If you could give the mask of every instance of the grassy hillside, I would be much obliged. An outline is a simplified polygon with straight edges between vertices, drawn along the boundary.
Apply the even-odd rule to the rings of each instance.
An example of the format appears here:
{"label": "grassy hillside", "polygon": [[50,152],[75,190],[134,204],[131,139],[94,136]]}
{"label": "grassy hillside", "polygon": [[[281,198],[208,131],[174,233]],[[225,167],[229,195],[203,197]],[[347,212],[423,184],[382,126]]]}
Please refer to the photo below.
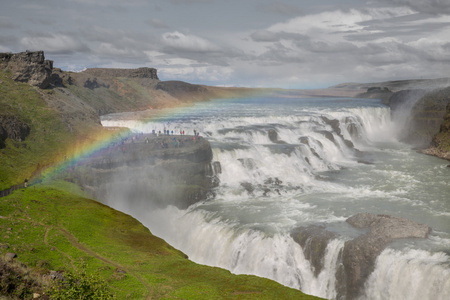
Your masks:
{"label": "grassy hillside", "polygon": [[119,299],[316,299],[305,295],[298,290],[287,288],[273,281],[253,276],[233,275],[226,270],[199,265],[189,261],[185,255],[151,234],[149,230],[133,218],[90,199],[84,198],[76,186],[62,181],[48,185],[41,184],[17,191],[0,201],[0,227],[3,235],[0,249],[4,252],[13,252],[17,254],[16,259],[34,269],[37,274],[47,274],[49,270],[64,271],[85,271],[106,281],[110,290]]}
{"label": "grassy hillside", "polygon": [[74,137],[71,133],[69,129],[64,123],[59,113],[53,109],[49,108],[47,104],[37,90],[26,84],[14,82],[8,78],[7,73],[0,72],[0,114],[5,115],[13,115],[30,126],[30,135],[22,142],[6,139],[6,147],[0,150],[0,190],[4,189],[12,185],[23,182],[25,178],[30,178],[33,173],[50,164],[60,155],[61,150],[65,146],[74,141]]}
{"label": "grassy hillside", "polygon": [[[93,287],[97,281],[105,283],[109,292],[115,295],[115,299],[316,299],[272,281],[254,276],[238,276],[222,269],[199,265],[189,261],[186,255],[170,246],[163,240],[152,235],[150,231],[132,217],[87,198],[77,186],[63,181],[56,182],[44,180],[44,183],[36,184],[14,192],[6,197],[0,198],[0,299],[4,294],[9,299],[33,298],[33,293],[48,294],[50,286],[57,283],[48,274],[59,274],[67,279],[73,274],[87,274]],[[44,90],[10,80],[7,72],[0,71],[0,115],[12,115],[30,127],[30,134],[20,142],[7,137],[5,147],[0,150],[0,190],[22,182],[43,170],[69,158],[86,144],[90,144],[105,133],[98,121],[97,108],[109,106],[119,111],[134,106],[133,102],[120,106],[114,102],[123,99],[102,86],[95,91],[77,86],[61,87]],[[6,262],[6,253],[14,253],[18,256],[12,262]],[[145,87],[135,87],[141,95],[145,94]],[[107,103],[109,94],[117,98],[111,103]]]}

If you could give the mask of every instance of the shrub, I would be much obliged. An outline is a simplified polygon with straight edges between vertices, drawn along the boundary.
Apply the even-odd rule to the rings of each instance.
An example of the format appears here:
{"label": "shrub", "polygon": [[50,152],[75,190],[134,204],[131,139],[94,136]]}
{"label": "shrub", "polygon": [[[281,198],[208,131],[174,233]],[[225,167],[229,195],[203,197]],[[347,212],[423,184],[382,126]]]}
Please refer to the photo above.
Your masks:
{"label": "shrub", "polygon": [[115,297],[108,289],[107,283],[97,276],[89,275],[84,271],[76,273],[69,272],[65,273],[63,279],[57,281],[50,291],[50,299],[58,300],[75,299],[115,299]]}

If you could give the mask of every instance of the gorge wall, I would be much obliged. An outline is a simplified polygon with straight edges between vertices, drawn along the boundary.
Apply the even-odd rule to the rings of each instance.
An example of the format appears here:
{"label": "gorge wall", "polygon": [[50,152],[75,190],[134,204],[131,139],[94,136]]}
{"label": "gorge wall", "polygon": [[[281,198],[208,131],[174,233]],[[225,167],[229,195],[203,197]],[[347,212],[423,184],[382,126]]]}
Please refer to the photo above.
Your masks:
{"label": "gorge wall", "polygon": [[144,135],[138,134],[122,139],[99,152],[97,155],[84,159],[80,164],[65,175],[67,180],[75,181],[93,197],[107,204],[111,201],[126,199],[128,205],[135,207],[142,205],[147,206],[149,202],[156,207],[164,207],[168,205],[172,205],[182,208],[186,208],[192,204],[205,199],[210,189],[214,184],[211,167],[212,151],[208,141],[200,137],[187,136],[183,135],[173,136],[166,135],[158,136],[152,134]]}
{"label": "gorge wall", "polygon": [[369,87],[366,92],[357,95],[363,98],[381,98],[386,105],[390,106],[391,110],[392,119],[398,126],[399,138],[404,142],[412,145],[424,153],[437,156],[446,159],[450,159],[450,112],[449,108],[450,102],[450,82],[447,78],[437,80],[420,80],[416,87],[408,83],[393,85],[388,82],[383,85]]}

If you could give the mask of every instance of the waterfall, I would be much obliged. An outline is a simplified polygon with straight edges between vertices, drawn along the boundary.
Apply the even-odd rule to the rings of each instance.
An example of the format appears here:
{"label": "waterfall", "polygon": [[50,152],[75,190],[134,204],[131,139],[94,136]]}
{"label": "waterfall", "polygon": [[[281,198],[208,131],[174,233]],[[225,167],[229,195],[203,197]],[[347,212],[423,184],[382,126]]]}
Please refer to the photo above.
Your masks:
{"label": "waterfall", "polygon": [[[182,211],[176,208],[130,207],[122,200],[109,203],[136,217],[154,233],[185,253],[195,262],[227,269],[236,274],[251,274],[272,279],[290,287],[328,299],[335,299],[346,296],[338,294],[342,250],[346,241],[364,233],[353,228],[344,221],[350,216],[360,212],[398,215],[430,224],[435,230],[432,234],[436,242],[424,241],[411,248],[385,249],[378,258],[372,272],[361,289],[361,299],[449,299],[450,282],[449,257],[442,250],[449,238],[448,225],[448,195],[450,188],[447,171],[429,158],[417,155],[396,141],[396,131],[389,108],[372,99],[338,101],[334,99],[282,100],[277,98],[272,101],[236,100],[229,103],[204,103],[177,118],[144,123],[133,120],[106,119],[108,126],[123,126],[147,133],[164,129],[184,130],[189,134],[196,130],[209,140],[213,151],[213,163],[219,183],[212,198]],[[322,259],[323,266],[319,273],[305,255],[303,249],[290,235],[294,228],[317,224],[325,227],[337,236],[328,240]],[[422,192],[432,183],[431,195]]]}

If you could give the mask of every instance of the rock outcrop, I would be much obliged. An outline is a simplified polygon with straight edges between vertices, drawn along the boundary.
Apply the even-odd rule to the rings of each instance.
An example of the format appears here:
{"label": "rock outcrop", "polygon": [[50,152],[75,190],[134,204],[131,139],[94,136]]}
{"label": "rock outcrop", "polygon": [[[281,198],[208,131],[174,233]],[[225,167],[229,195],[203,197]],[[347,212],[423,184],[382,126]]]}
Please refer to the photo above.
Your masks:
{"label": "rock outcrop", "polygon": [[[392,242],[397,239],[416,238],[426,238],[431,230],[428,226],[411,221],[407,219],[386,215],[378,215],[367,213],[360,213],[347,219],[346,222],[357,229],[361,229],[361,234],[353,239],[346,241],[339,255],[336,276],[336,285],[337,299],[356,299],[359,297],[365,282],[374,269],[376,260],[383,250]],[[311,225],[306,227],[299,227],[292,230],[291,235],[294,240],[302,247],[305,257],[312,264],[314,275],[317,277],[324,267],[324,261],[327,247],[330,241],[340,237],[337,233],[328,231],[325,226],[315,225]]]}
{"label": "rock outcrop", "polygon": [[91,75],[95,77],[112,78],[118,77],[135,78],[145,78],[150,79],[159,80],[157,74],[157,69],[145,67],[141,67],[143,68],[131,69],[105,68],[89,68],[83,71],[83,72]]}
{"label": "rock outcrop", "polygon": [[[423,153],[432,155],[449,160],[450,160],[450,99],[448,102],[445,113],[444,118],[440,126],[439,131],[433,138],[431,143],[431,147],[423,151]],[[450,88],[448,88],[442,92],[450,93]]]}
{"label": "rock outcrop", "polygon": [[338,295],[343,296],[348,299],[356,299],[365,281],[374,269],[376,259],[381,252],[385,249],[388,244],[397,239],[414,238],[426,238],[431,230],[428,226],[411,221],[407,219],[386,215],[376,215],[368,213],[361,213],[347,219],[347,222],[356,228],[361,229],[369,228],[369,232],[345,243],[342,256],[342,264],[343,272],[340,273],[346,278],[338,278]]}
{"label": "rock outcrop", "polygon": [[322,270],[324,266],[324,258],[327,246],[329,241],[337,237],[338,235],[334,233],[327,231],[324,226],[313,225],[306,227],[301,227],[294,229],[291,233],[292,238],[299,244],[300,244],[303,250],[306,259],[308,259],[312,265],[314,269],[314,275],[317,277]]}
{"label": "rock outcrop", "polygon": [[150,204],[159,207],[164,207],[168,205],[173,205],[181,208],[185,208],[194,203],[205,199],[213,183],[211,164],[212,152],[208,141],[200,137],[195,140],[190,136],[167,136],[139,135],[120,143],[114,145],[103,151],[97,156],[85,160],[80,167],[74,169],[70,177],[78,183],[95,198],[102,202],[125,200],[133,207]]}
{"label": "rock outcrop", "polygon": [[269,129],[268,132],[268,136],[271,141],[272,142],[276,144],[286,144],[286,142],[279,140],[277,131],[273,129]]}
{"label": "rock outcrop", "polygon": [[27,124],[20,120],[14,115],[0,115],[0,149],[5,147],[5,142],[7,138],[9,138],[19,142],[24,140],[28,136],[30,132],[30,128]]}
{"label": "rock outcrop", "polygon": [[389,105],[391,108],[392,119],[400,126],[401,126],[399,139],[418,148],[428,148],[434,137],[439,131],[445,115],[447,106],[450,102],[450,88],[431,90],[405,90],[393,94],[389,101]]}
{"label": "rock outcrop", "polygon": [[45,60],[44,53],[43,51],[28,51],[14,54],[2,54],[0,57],[0,63],[10,71],[13,80],[20,82],[25,82],[43,89],[47,88],[52,82],[52,80],[57,81],[58,79],[53,76],[52,78],[53,61]]}

